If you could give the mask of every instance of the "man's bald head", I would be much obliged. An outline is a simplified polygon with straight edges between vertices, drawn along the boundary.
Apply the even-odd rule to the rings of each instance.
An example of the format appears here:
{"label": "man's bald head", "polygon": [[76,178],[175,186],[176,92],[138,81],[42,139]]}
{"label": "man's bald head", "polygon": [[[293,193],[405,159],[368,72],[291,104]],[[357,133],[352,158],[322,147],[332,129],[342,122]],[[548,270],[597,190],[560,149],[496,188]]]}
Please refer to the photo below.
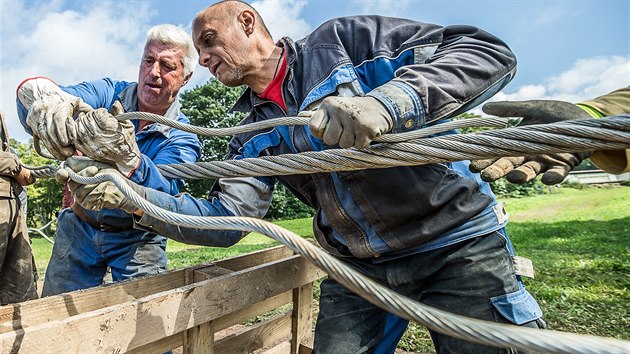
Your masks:
{"label": "man's bald head", "polygon": [[196,15],[193,21],[193,29],[197,21],[206,21],[210,20],[226,22],[231,20],[240,15],[244,11],[249,11],[254,15],[255,21],[255,29],[264,37],[272,38],[270,33],[258,11],[246,2],[239,0],[223,0],[207,7]]}

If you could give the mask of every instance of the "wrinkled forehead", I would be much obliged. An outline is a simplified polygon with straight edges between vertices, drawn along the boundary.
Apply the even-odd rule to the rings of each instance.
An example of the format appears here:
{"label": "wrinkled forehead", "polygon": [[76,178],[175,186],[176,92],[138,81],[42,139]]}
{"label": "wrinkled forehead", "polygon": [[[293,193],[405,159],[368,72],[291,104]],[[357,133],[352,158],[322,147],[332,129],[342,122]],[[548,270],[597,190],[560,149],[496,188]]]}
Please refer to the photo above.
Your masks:
{"label": "wrinkled forehead", "polygon": [[143,57],[165,57],[179,58],[179,59],[183,58],[185,53],[183,48],[178,45],[171,43],[164,43],[158,40],[152,40],[147,43],[144,49]]}
{"label": "wrinkled forehead", "polygon": [[204,13],[200,14],[194,19],[193,23],[192,32],[193,40],[197,41],[201,35],[208,32],[217,33],[222,31],[226,29],[229,24],[228,20],[225,13],[217,11],[207,11]]}

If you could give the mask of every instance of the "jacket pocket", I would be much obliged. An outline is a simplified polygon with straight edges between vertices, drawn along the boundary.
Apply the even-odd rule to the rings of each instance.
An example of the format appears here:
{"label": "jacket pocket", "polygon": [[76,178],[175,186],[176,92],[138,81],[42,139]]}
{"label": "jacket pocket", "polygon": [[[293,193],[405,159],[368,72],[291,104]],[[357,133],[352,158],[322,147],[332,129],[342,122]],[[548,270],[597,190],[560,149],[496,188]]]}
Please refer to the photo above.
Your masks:
{"label": "jacket pocket", "polygon": [[490,298],[491,303],[502,316],[514,324],[520,325],[537,319],[542,317],[542,311],[536,301],[526,289],[519,285],[519,290],[514,292]]}

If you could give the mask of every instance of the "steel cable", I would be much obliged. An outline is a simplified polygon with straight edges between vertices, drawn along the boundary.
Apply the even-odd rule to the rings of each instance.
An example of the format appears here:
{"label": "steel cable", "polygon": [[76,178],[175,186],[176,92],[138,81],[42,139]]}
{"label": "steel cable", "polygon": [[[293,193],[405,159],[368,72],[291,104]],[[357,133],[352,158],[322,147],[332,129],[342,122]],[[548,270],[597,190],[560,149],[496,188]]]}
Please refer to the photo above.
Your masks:
{"label": "steel cable", "polygon": [[69,177],[79,183],[88,184],[111,181],[139,208],[148,214],[165,222],[184,227],[204,229],[225,230],[236,230],[248,232],[257,232],[268,236],[282,243],[328,273],[334,279],[366,300],[388,311],[408,320],[415,321],[435,331],[469,341],[488,345],[538,351],[562,353],[628,353],[630,349],[630,342],[620,340],[548,330],[540,330],[490,322],[465,317],[430,307],[405,297],[376,282],[347,266],[341,261],[292,232],[262,220],[244,217],[202,217],[179,214],[168,211],[150,203],[134,192],[121,175],[112,173],[98,174],[94,177],[81,177],[68,168]]}
{"label": "steel cable", "polygon": [[170,178],[200,179],[248,176],[267,176],[301,174],[406,166],[501,157],[546,154],[551,153],[625,149],[630,147],[630,118],[615,117],[594,120],[560,122],[552,124],[525,126],[467,134],[457,134],[415,139],[404,142],[372,145],[366,149],[337,149],[233,160],[166,165],[157,166],[164,176]]}
{"label": "steel cable", "polygon": [[[548,153],[630,148],[630,119],[617,117],[597,120],[569,121],[545,125],[518,127],[471,134],[459,134],[422,138],[464,126],[479,125],[480,121],[454,121],[408,133],[380,137],[395,143],[376,144],[364,150],[340,149],[237,160],[177,165],[158,165],[164,177],[188,179],[313,173],[415,165],[475,159]],[[120,176],[105,174],[90,178],[79,176],[69,170],[71,178],[80,183],[96,183],[100,181],[111,180],[141,209],[158,219],[181,226],[207,229],[236,230],[261,233],[273,238],[289,247],[329,273],[330,276],[370,302],[404,318],[415,321],[439,332],[470,341],[496,346],[565,353],[623,353],[630,351],[630,342],[591,336],[502,325],[468,318],[432,308],[404,297],[375,282],[346,266],[339,260],[287,230],[258,219],[231,217],[195,217],[170,212],[149,203],[131,190]],[[193,131],[192,126],[180,127],[172,119],[162,123],[198,134],[225,135],[291,123],[283,118],[274,122],[244,127],[248,130],[218,130],[208,131],[203,128]],[[506,120],[502,119],[490,121],[484,125],[505,126]],[[137,119],[145,119],[140,115],[136,114]]]}

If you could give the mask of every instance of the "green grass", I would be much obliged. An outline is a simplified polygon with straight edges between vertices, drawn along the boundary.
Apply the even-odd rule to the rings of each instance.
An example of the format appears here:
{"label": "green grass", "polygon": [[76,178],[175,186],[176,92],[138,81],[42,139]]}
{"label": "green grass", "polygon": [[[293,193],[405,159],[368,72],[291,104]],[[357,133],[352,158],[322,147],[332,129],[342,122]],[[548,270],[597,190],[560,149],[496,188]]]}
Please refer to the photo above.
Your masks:
{"label": "green grass", "polygon": [[[563,188],[553,190],[551,194],[517,199],[505,199],[506,209],[511,216],[508,231],[518,254],[532,259],[536,273],[536,279],[525,279],[526,286],[539,302],[551,329],[625,339],[630,341],[630,187],[618,187],[609,189],[591,188],[580,190]],[[173,269],[210,261],[273,246],[278,243],[265,236],[252,233],[236,245],[226,249],[184,245],[170,240],[168,246],[169,268]],[[401,349],[416,352],[432,352],[433,348],[426,330],[420,326],[412,324],[400,344]],[[312,237],[311,218],[278,222],[276,223],[304,237]],[[40,273],[44,269],[52,247],[43,239],[37,238],[32,241]]]}
{"label": "green grass", "polygon": [[[258,250],[272,247],[280,244],[269,237],[256,233],[251,233],[244,238],[237,244],[228,248],[196,246],[186,245],[172,240],[168,240],[167,249],[167,253],[169,261],[168,268],[175,269],[208,262]],[[308,238],[312,238],[312,229],[311,218],[289,220],[274,222],[276,224],[293,232],[300,236]]]}

